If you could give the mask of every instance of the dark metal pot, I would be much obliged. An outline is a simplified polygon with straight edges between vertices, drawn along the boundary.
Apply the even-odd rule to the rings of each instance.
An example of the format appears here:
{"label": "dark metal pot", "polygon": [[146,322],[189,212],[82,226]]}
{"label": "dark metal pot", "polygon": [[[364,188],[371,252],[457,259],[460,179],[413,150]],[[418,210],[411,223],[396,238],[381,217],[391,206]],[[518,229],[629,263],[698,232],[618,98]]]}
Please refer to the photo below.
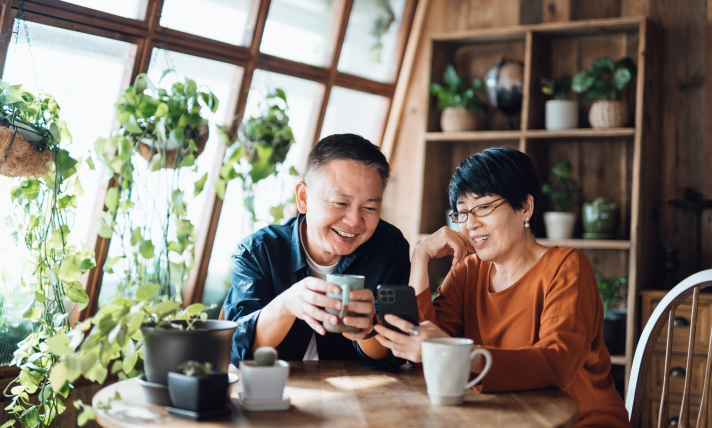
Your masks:
{"label": "dark metal pot", "polygon": [[[180,372],[178,366],[189,360],[204,362],[210,362],[216,371],[228,372],[233,335],[237,327],[237,323],[232,321],[208,320],[206,322],[196,321],[194,325],[195,330],[157,329],[145,326],[140,328],[144,336],[145,347],[144,352],[145,372],[147,380],[154,383],[167,384],[167,377],[169,372]],[[186,325],[185,321],[179,321],[174,323]]]}

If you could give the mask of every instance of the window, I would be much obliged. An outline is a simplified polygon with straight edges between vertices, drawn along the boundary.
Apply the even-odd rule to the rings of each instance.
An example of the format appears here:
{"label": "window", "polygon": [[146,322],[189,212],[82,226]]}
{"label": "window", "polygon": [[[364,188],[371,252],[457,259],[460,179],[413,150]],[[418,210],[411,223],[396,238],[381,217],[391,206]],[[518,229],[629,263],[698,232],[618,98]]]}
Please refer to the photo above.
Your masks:
{"label": "window", "polygon": [[85,7],[127,18],[138,19],[142,19],[149,0],[123,0],[119,1],[113,0],[63,0],[63,1]]}
{"label": "window", "polygon": [[242,45],[246,40],[245,35],[247,30],[253,30],[248,27],[248,19],[253,6],[253,0],[164,0],[160,23],[161,26],[235,45]]}
{"label": "window", "polygon": [[314,82],[257,69],[254,76],[247,102],[245,117],[250,117],[259,112],[259,102],[269,91],[279,88],[284,90],[288,101],[290,122],[296,142],[290,150],[279,178],[270,177],[258,183],[255,202],[256,215],[261,221],[252,226],[250,217],[245,216],[240,180],[231,181],[228,185],[208,268],[203,297],[203,303],[221,305],[229,289],[231,265],[231,255],[240,240],[254,231],[269,224],[264,219],[269,218],[269,207],[289,199],[293,194],[297,179],[286,172],[292,166],[300,170],[305,160],[306,153],[305,149],[314,137],[313,123],[319,112],[321,95],[324,86]]}
{"label": "window", "polygon": [[384,97],[339,87],[333,87],[321,133],[320,138],[337,133],[352,133],[360,135],[377,145],[380,145],[381,137],[388,112],[389,100]]}
{"label": "window", "polygon": [[[132,44],[29,22],[27,26],[30,37],[32,50],[28,49],[24,25],[20,26],[19,40],[11,39],[2,79],[12,84],[23,84],[30,92],[37,93],[38,89],[53,94],[62,109],[61,116],[67,123],[74,140],[68,148],[72,156],[86,159],[93,148],[93,143],[99,135],[105,135],[111,130],[114,119],[113,103],[130,76],[136,49]],[[8,364],[17,343],[29,333],[30,325],[20,316],[30,299],[20,292],[20,270],[16,268],[23,265],[24,247],[16,248],[10,234],[13,230],[4,223],[11,204],[9,193],[14,181],[0,176],[5,191],[0,191],[0,271],[3,285],[0,289],[0,364]],[[79,198],[71,236],[74,241],[89,242],[95,206],[102,174],[100,167],[93,171],[83,162],[80,171],[80,179],[85,193]]]}

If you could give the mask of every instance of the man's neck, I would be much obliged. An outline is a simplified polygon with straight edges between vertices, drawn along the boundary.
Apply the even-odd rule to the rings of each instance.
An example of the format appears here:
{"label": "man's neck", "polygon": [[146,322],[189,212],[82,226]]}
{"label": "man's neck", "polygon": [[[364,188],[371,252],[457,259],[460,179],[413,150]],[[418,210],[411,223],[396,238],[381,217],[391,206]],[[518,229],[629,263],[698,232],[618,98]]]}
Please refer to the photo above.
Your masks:
{"label": "man's neck", "polygon": [[318,241],[314,238],[310,237],[310,234],[306,219],[305,217],[300,226],[300,235],[303,240],[303,245],[309,257],[317,264],[323,266],[331,266],[335,264],[340,260],[340,256],[332,254],[317,248],[313,244],[309,244]]}

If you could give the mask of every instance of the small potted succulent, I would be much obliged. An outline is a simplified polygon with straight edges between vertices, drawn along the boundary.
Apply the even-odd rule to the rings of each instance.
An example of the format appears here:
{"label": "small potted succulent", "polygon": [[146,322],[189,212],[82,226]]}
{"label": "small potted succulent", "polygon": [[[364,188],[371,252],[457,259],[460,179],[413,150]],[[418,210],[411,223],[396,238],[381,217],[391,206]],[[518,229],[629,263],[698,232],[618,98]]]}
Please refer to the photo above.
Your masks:
{"label": "small potted succulent", "polygon": [[552,168],[548,183],[543,185],[542,189],[542,193],[548,195],[555,211],[545,212],[544,219],[547,237],[550,239],[568,239],[572,238],[576,218],[576,214],[570,211],[577,206],[580,198],[580,187],[577,180],[569,177],[572,170],[571,166],[568,161],[562,160]]}
{"label": "small potted succulent", "polygon": [[[115,114],[122,127],[121,132],[123,136],[134,140],[137,144],[137,150],[140,155],[153,163],[152,170],[160,168],[172,168],[183,163],[189,163],[203,151],[209,136],[207,116],[208,112],[215,113],[218,107],[218,99],[210,90],[200,91],[196,82],[190,79],[172,85],[170,92],[165,89],[156,87],[143,72],[138,75],[134,83],[121,94],[115,106],[116,110]],[[171,71],[166,69],[164,76]]]}
{"label": "small potted succulent", "polygon": [[475,130],[478,126],[477,114],[485,110],[486,106],[477,98],[476,91],[484,88],[484,82],[480,79],[475,79],[471,84],[466,85],[463,80],[457,73],[453,65],[448,64],[443,75],[444,85],[436,83],[430,83],[430,92],[437,97],[437,108],[442,111],[440,122],[442,132],[458,132]]}
{"label": "small potted succulent", "polygon": [[228,374],[224,372],[213,371],[211,362],[202,363],[190,359],[178,367],[183,373],[172,372],[168,374],[168,388],[173,407],[199,413],[216,411],[224,408],[229,387]]}
{"label": "small potted succulent", "polygon": [[628,123],[629,115],[627,106],[624,101],[616,100],[616,95],[626,87],[636,74],[637,68],[631,59],[627,57],[621,59],[615,63],[610,57],[601,57],[596,59],[591,67],[581,70],[573,77],[572,88],[575,92],[583,94],[587,100],[597,100],[592,104],[589,114],[589,120],[592,128],[600,128],[623,127]]}
{"label": "small potted succulent", "polygon": [[542,79],[542,92],[547,95],[553,96],[554,99],[548,100],[545,105],[545,126],[547,130],[553,130],[572,129],[578,127],[578,102],[575,100],[569,100],[567,97],[571,91],[571,77],[566,75],[558,79]]}
{"label": "small potted succulent", "polygon": [[619,223],[619,208],[617,204],[604,198],[600,197],[589,203],[583,203],[582,216],[583,227],[584,229],[583,238],[588,239],[613,239]]}
{"label": "small potted succulent", "polygon": [[616,309],[609,307],[613,304],[625,302],[627,291],[627,277],[617,277],[609,278],[602,275],[598,270],[594,270],[597,283],[603,307],[604,317],[604,342],[609,351],[612,355],[625,353],[625,340],[627,308]]}
{"label": "small potted succulent", "polygon": [[244,396],[243,401],[266,400],[282,400],[284,387],[285,387],[289,372],[289,363],[277,359],[277,352],[274,348],[268,347],[260,347],[254,351],[254,360],[250,361],[244,360],[240,362],[240,373],[242,380],[244,389],[243,394]]}

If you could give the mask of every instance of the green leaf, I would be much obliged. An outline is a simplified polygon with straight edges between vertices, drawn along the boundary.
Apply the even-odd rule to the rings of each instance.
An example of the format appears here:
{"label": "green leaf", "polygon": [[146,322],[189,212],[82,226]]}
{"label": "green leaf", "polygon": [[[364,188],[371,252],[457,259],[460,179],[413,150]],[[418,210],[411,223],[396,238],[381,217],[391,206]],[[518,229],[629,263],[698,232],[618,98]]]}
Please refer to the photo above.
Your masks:
{"label": "green leaf", "polygon": [[123,352],[124,355],[123,366],[124,373],[127,374],[133,369],[137,361],[138,357],[133,340],[128,340],[126,344],[125,348]]}
{"label": "green leaf", "polygon": [[617,90],[622,90],[630,82],[632,78],[631,71],[625,68],[617,68],[614,72],[611,80],[613,87]]}
{"label": "green leaf", "polygon": [[124,127],[126,131],[132,134],[141,134],[144,132],[134,115],[130,115],[130,116]]}
{"label": "green leaf", "polygon": [[296,170],[294,166],[290,166],[289,173],[290,176],[299,176],[299,172]]}
{"label": "green leaf", "polygon": [[582,93],[588,90],[594,83],[596,79],[594,74],[591,69],[585,69],[580,71],[573,77],[571,86],[573,91],[578,93]]}
{"label": "green leaf", "polygon": [[[49,376],[50,383],[54,392],[59,393],[62,389],[67,381],[67,366],[64,362],[60,362],[55,365],[52,369]],[[71,350],[71,348],[67,348]]]}
{"label": "green leaf", "polygon": [[37,406],[32,406],[23,412],[20,418],[24,420],[23,425],[27,427],[32,427],[39,426],[39,412]]}
{"label": "green leaf", "polygon": [[115,187],[110,187],[107,191],[105,197],[105,205],[110,212],[115,212],[119,202],[119,197],[120,197],[118,189]]}
{"label": "green leaf", "polygon": [[20,189],[24,197],[29,201],[36,199],[39,194],[40,188],[40,184],[38,180],[26,180],[20,185]]}
{"label": "green leaf", "polygon": [[90,170],[95,170],[95,166],[92,157],[87,157],[86,162],[89,166]]}
{"label": "green leaf", "polygon": [[149,301],[155,297],[162,287],[158,284],[154,283],[145,283],[138,287],[136,291],[136,299],[142,301]]}
{"label": "green leaf", "polygon": [[173,301],[165,301],[159,303],[152,308],[154,313],[161,315],[167,315],[173,312],[180,307],[180,303]]}
{"label": "green leaf", "polygon": [[452,89],[459,87],[462,83],[462,79],[458,76],[456,70],[452,64],[447,64],[443,77],[445,84]]}
{"label": "green leaf", "polygon": [[112,268],[117,262],[123,258],[125,257],[121,256],[120,256],[118,257],[109,258],[106,262],[103,268],[104,272],[110,273],[114,273]]}
{"label": "green leaf", "polygon": [[279,224],[280,220],[282,220],[284,216],[284,210],[282,205],[279,205],[271,207],[269,211],[273,218],[272,224]]}
{"label": "green leaf", "polygon": [[62,261],[59,269],[58,276],[59,279],[66,282],[72,282],[77,280],[82,274],[81,270],[77,267],[73,260],[74,259],[66,259]]}
{"label": "green leaf", "polygon": [[77,172],[76,166],[78,161],[70,156],[68,151],[64,150],[59,150],[56,155],[57,171],[64,179],[68,178]]}
{"label": "green leaf", "polygon": [[189,167],[194,165],[195,163],[195,159],[193,155],[191,154],[189,154],[183,159],[179,165],[179,167]]}
{"label": "green leaf", "polygon": [[217,196],[221,199],[224,199],[226,191],[227,183],[226,181],[222,179],[218,179],[215,183],[216,191]]}
{"label": "green leaf", "polygon": [[13,419],[4,423],[0,428],[8,428],[13,426],[15,422],[15,420]]}
{"label": "green leaf", "polygon": [[[54,336],[56,337],[49,338],[46,343],[50,350],[54,355],[59,356],[65,357],[73,354],[75,350],[68,346],[70,341],[70,338],[66,336]],[[58,385],[58,389],[63,385]],[[65,380],[66,378],[66,370],[65,372]]]}
{"label": "green leaf", "polygon": [[177,140],[181,140],[185,138],[185,136],[183,128],[176,128],[172,130],[171,130],[169,134],[169,138],[172,139]]}
{"label": "green leaf", "polygon": [[113,233],[113,228],[116,224],[113,218],[111,213],[105,210],[100,217],[98,223],[98,233],[101,237],[106,239],[110,239]]}
{"label": "green leaf", "polygon": [[167,69],[163,71],[160,79],[159,80],[159,84],[162,81],[165,76],[174,71],[173,69]]}
{"label": "green leaf", "polygon": [[596,76],[600,76],[609,73],[613,71],[614,64],[612,59],[609,57],[598,57],[594,62],[592,68],[593,72]]}
{"label": "green leaf", "polygon": [[41,305],[39,306],[35,306],[35,302],[31,301],[27,308],[23,311],[22,317],[26,319],[37,320],[42,316],[43,308],[45,308]]}
{"label": "green leaf", "polygon": [[66,294],[69,299],[79,305],[79,310],[83,310],[88,305],[89,301],[88,296],[83,288],[82,288],[80,283],[75,281],[66,291]]}
{"label": "green leaf", "polygon": [[201,178],[194,183],[194,196],[197,196],[203,191],[208,175],[206,172]]}
{"label": "green leaf", "polygon": [[134,150],[134,145],[130,139],[123,137],[118,138],[118,156],[120,159],[129,160],[133,154]]}
{"label": "green leaf", "polygon": [[130,242],[131,245],[135,245],[143,241],[143,238],[141,232],[141,228],[140,226],[133,229],[131,237]]}
{"label": "green leaf", "polygon": [[157,118],[163,117],[168,115],[169,111],[167,104],[161,102],[158,106],[154,115]]}
{"label": "green leaf", "polygon": [[202,312],[207,308],[206,306],[200,303],[194,303],[186,308],[186,312],[190,317],[194,317],[198,315]]}
{"label": "green leaf", "polygon": [[142,256],[146,259],[150,259],[154,257],[154,252],[155,248],[150,239],[146,240],[144,240],[139,246],[139,251]]}
{"label": "green leaf", "polygon": [[252,164],[252,167],[249,173],[252,179],[252,183],[256,183],[274,173],[275,171],[274,166],[270,161],[273,150],[271,146],[262,146],[260,143],[255,146],[257,153],[258,160]]}

